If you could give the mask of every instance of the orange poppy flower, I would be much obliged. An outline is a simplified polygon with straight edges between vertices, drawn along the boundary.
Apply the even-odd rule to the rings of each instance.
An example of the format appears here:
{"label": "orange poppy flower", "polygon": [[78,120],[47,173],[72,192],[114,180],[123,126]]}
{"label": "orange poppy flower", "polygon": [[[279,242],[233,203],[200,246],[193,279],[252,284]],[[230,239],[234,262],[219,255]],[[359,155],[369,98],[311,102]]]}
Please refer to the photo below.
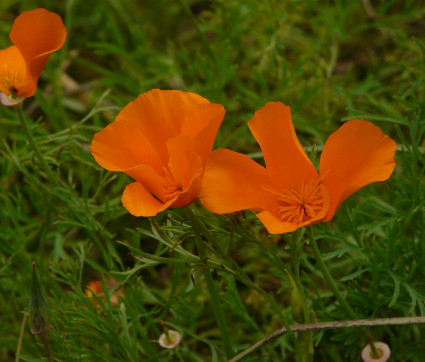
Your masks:
{"label": "orange poppy flower", "polygon": [[115,121],[94,136],[91,148],[93,156],[101,166],[111,171],[118,171],[126,173],[136,181],[126,187],[122,197],[123,206],[134,216],[153,216],[169,207],[179,208],[191,203],[198,197],[206,163],[210,154],[217,132],[225,113],[223,106],[211,103],[201,96],[183,91],[155,89],[141,95],[134,101],[130,103],[120,112]]}
{"label": "orange poppy flower", "polygon": [[205,172],[200,199],[203,205],[211,212],[220,214],[233,212],[244,209],[249,209],[260,212],[256,214],[270,233],[277,234],[294,231],[300,227],[330,220],[343,201],[361,187],[377,181],[383,181],[390,177],[395,167],[394,157],[396,144],[377,127],[367,121],[356,119],[347,122],[329,137],[322,152],[320,163],[320,175],[306,154],[296,136],[291,117],[290,108],[278,102],[270,102],[255,113],[248,125],[263,151],[266,169],[245,155],[225,149],[213,150]]}
{"label": "orange poppy flower", "polygon": [[61,19],[57,14],[48,11],[44,9],[37,9],[30,11],[25,11],[16,18],[9,36],[14,45],[0,51],[0,100],[5,105],[14,105],[22,102],[25,98],[33,96],[36,90],[36,86],[41,73],[51,53],[61,48],[65,41],[67,32]]}
{"label": "orange poppy flower", "polygon": [[[102,300],[103,300],[103,296],[99,294],[103,293],[103,289],[101,285],[99,280],[95,279],[94,279],[89,282],[88,287],[86,290],[86,294],[89,298],[93,298],[93,293],[97,295],[100,295],[101,299]],[[118,296],[120,296],[125,297],[125,293],[119,288],[120,289],[113,291],[115,292],[110,293],[110,300],[111,304],[115,305],[119,303],[119,299]],[[116,286],[117,282],[114,278],[108,278],[107,281],[107,285],[108,289],[112,289]]]}

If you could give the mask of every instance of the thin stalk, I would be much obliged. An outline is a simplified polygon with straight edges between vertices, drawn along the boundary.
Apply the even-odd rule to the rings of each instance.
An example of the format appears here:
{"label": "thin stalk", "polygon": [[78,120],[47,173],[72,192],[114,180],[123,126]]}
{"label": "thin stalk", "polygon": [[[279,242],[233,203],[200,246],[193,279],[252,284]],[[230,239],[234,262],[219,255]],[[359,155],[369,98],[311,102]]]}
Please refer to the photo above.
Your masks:
{"label": "thin stalk", "polygon": [[23,113],[22,104],[20,104],[14,107],[18,116],[20,123],[28,141],[36,157],[46,173],[51,182],[56,185],[58,184],[58,180],[46,162],[37,145],[34,140],[31,132],[28,126]]}
{"label": "thin stalk", "polygon": [[[311,314],[308,309],[306,296],[301,282],[300,271],[301,254],[303,245],[300,232],[296,231],[289,236],[289,241],[291,253],[292,271],[285,269],[292,280],[290,284],[294,283],[291,297],[291,301],[293,316],[295,321],[305,323],[311,323]],[[314,351],[313,338],[313,334],[311,331],[297,336],[295,345],[296,349],[296,355],[298,356],[298,360],[303,361],[313,361]],[[303,315],[301,316],[300,308],[302,309]]]}
{"label": "thin stalk", "polygon": [[[291,328],[293,332],[302,332],[320,330],[350,328],[369,327],[379,326],[402,325],[425,324],[425,316],[420,316],[418,317],[403,317],[389,318],[350,320],[313,323],[292,325]],[[287,332],[287,328],[281,328],[258,342],[249,347],[228,361],[229,362],[235,362],[240,360],[275,338],[279,337]]]}
{"label": "thin stalk", "polygon": [[296,339],[295,335],[292,332],[289,324],[285,316],[280,309],[280,308],[269,294],[260,287],[256,285],[237,263],[228,253],[223,251],[215,238],[203,224],[200,224],[205,237],[209,240],[219,253],[221,257],[229,263],[233,269],[234,275],[240,281],[250,288],[256,291],[266,299],[274,310],[281,320],[283,324],[288,331],[291,338],[295,341]]}
{"label": "thin stalk", "polygon": [[39,334],[38,335],[43,344],[45,350],[46,356],[49,362],[53,362],[53,359],[50,350],[48,339],[48,331],[44,331]]}
{"label": "thin stalk", "polygon": [[231,345],[230,336],[224,313],[221,307],[219,297],[216,290],[210,269],[206,265],[206,260],[205,247],[201,235],[201,227],[197,218],[192,209],[191,205],[186,208],[186,212],[191,223],[199,255],[205,264],[205,266],[202,270],[207,286],[209,292],[211,305],[220,331],[227,359],[233,357],[233,349]]}
{"label": "thin stalk", "polygon": [[23,337],[27,320],[27,316],[28,315],[24,314],[23,319],[21,325],[20,333],[19,335],[17,348],[16,353],[15,362],[19,362],[20,358],[19,356],[20,356],[22,345]]}
{"label": "thin stalk", "polygon": [[311,227],[307,229],[309,229],[309,237],[313,252],[315,257],[323,276],[334,295],[344,309],[347,313],[352,319],[358,319],[356,314],[347,302],[342,294],[339,290],[335,282],[326,266],[319,250]]}

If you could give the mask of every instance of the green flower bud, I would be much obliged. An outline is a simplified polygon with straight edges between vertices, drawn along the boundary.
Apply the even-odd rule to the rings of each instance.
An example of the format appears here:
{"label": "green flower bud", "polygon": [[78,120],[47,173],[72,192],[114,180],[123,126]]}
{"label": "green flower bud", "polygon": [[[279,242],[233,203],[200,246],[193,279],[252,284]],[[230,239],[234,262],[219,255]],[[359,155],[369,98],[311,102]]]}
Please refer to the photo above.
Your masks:
{"label": "green flower bud", "polygon": [[29,304],[29,321],[31,329],[31,334],[39,334],[54,328],[51,322],[50,312],[46,301],[44,297],[37,277],[36,268],[36,264],[37,263],[33,262],[33,268],[31,284]]}
{"label": "green flower bud", "polygon": [[292,314],[295,321],[299,323],[304,323],[305,321],[304,314],[303,299],[297,286],[290,273],[286,270],[287,274],[289,277],[291,285],[292,292],[291,296],[291,300]]}

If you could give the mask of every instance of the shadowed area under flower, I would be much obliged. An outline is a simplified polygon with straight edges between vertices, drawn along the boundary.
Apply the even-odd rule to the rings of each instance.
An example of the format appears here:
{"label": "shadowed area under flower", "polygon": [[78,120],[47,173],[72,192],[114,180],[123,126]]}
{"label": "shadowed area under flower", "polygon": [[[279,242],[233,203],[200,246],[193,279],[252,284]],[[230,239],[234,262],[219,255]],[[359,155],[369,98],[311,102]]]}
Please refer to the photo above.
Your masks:
{"label": "shadowed area under flower", "polygon": [[211,103],[201,96],[183,91],[155,89],[141,95],[134,101],[128,104],[119,114],[114,122],[95,135],[91,146],[92,154],[101,166],[111,171],[118,171],[126,173],[136,181],[126,187],[122,199],[123,204],[130,213],[136,216],[153,216],[169,207],[183,207],[193,202],[198,196],[205,167],[225,111],[221,105]]}
{"label": "shadowed area under flower", "polygon": [[266,165],[266,169],[246,156],[226,149],[213,150],[206,169],[200,199],[202,203],[209,211],[220,214],[249,209],[259,212],[257,216],[270,233],[276,234],[294,231],[300,227],[330,220],[343,201],[360,188],[376,181],[383,181],[389,178],[395,167],[394,157],[396,144],[377,127],[367,121],[356,119],[347,122],[329,137],[322,152],[320,163],[320,175],[306,154],[296,136],[292,121],[289,107],[277,102],[269,102],[257,112],[248,124],[251,131],[261,147]]}
{"label": "shadowed area under flower", "polygon": [[14,105],[22,102],[25,98],[33,96],[35,93],[38,80],[50,54],[60,49],[63,45],[65,41],[67,33],[64,25],[60,17],[56,14],[40,8],[30,11],[25,11],[16,18],[10,33],[10,38],[14,45],[0,51],[0,100],[5,105]]}

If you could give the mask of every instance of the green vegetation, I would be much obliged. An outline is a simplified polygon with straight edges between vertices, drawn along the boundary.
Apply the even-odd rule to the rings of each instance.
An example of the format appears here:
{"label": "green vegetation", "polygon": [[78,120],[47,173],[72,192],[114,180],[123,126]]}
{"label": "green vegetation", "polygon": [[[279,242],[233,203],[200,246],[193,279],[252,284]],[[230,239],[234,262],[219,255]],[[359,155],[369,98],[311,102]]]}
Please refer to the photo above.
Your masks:
{"label": "green vegetation", "polygon": [[[387,182],[367,186],[345,201],[332,221],[312,226],[322,256],[340,291],[359,319],[425,315],[425,11],[422,1],[299,0],[153,1],[111,0],[100,1],[4,0],[0,2],[0,49],[11,46],[8,34],[17,14],[40,6],[61,15],[69,33],[64,47],[50,57],[39,81],[37,94],[23,103],[26,121],[46,164],[42,164],[34,153],[13,107],[0,107],[0,361],[14,360],[17,350],[21,361],[39,361],[45,354],[42,340],[29,332],[28,309],[33,260],[37,263],[38,278],[50,309],[54,329],[48,334],[52,358],[63,361],[226,361],[229,347],[235,355],[280,328],[286,323],[347,320],[352,318],[339,303],[321,274],[306,230],[280,236],[268,234],[252,211],[223,216],[211,214],[196,201],[190,211],[170,208],[154,218],[135,218],[119,202],[129,176],[104,170],[94,161],[89,148],[94,134],[113,121],[120,110],[140,94],[154,88],[191,91],[226,107],[226,114],[214,145],[257,156],[259,149],[246,124],[257,110],[269,101],[280,101],[290,106],[295,127],[303,146],[320,146],[346,119],[363,118],[377,125],[398,144],[395,172]],[[357,361],[369,339],[388,343],[395,361],[423,361],[425,353],[425,325],[402,325],[318,331],[276,338],[246,357],[246,361],[296,361],[309,358],[307,350],[314,345],[314,361]],[[208,279],[212,279],[231,339],[224,344],[210,299]],[[163,349],[157,342],[165,327],[181,332],[182,340],[175,349]],[[304,315],[291,300],[296,283],[284,269],[296,272],[299,263],[300,296],[305,294]],[[99,279],[105,293],[89,297],[86,289],[92,279]],[[194,237],[204,241],[206,259],[199,256]],[[194,216],[202,223],[192,230],[190,219]]]}

